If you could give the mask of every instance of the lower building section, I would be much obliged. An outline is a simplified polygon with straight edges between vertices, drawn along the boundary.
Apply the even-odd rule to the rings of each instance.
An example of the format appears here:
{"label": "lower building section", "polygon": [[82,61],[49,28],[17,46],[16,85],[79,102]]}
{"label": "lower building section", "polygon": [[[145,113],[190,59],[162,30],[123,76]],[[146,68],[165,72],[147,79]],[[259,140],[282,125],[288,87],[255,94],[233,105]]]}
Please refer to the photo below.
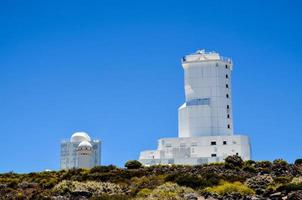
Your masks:
{"label": "lower building section", "polygon": [[142,151],[140,154],[139,161],[146,166],[162,164],[173,164],[192,165],[196,165],[209,163],[216,162],[223,162],[226,157],[232,155],[237,155],[241,156],[243,160],[250,160],[251,156],[250,143],[248,136],[238,135],[234,135],[232,136],[209,136],[195,137],[173,138],[163,138],[158,141],[158,149],[154,150]]}

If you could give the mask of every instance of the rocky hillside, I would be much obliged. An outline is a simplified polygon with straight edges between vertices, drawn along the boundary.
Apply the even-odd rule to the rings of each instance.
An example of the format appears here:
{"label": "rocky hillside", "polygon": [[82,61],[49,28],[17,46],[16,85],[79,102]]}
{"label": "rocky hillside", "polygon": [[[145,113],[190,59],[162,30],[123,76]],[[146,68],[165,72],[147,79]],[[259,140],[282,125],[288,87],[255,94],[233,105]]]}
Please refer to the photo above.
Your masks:
{"label": "rocky hillside", "polygon": [[182,166],[178,165],[162,166],[142,167],[140,163],[136,161],[128,161],[125,168],[118,168],[114,166],[99,166],[89,170],[79,169],[22,174],[10,173],[0,174],[0,199],[34,199],[41,200],[45,199],[54,200],[83,199],[104,200],[108,199],[117,200],[179,200],[228,199],[232,200],[241,199],[270,199],[274,200],[281,199],[302,200],[302,160],[298,159],[294,164],[288,164],[285,160],[278,159],[272,162],[266,161],[247,161],[243,162],[241,158],[237,156],[231,156],[226,159],[224,163],[216,163],[207,165],[191,166]]}

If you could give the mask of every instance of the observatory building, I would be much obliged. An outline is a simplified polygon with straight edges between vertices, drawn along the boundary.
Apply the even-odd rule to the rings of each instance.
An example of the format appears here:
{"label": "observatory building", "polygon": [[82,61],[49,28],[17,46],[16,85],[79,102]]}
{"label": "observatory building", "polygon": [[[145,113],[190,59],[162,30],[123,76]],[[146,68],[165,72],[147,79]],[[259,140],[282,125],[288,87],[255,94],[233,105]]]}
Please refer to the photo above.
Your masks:
{"label": "observatory building", "polygon": [[61,162],[60,160],[61,169],[82,168],[86,168],[88,169],[101,164],[101,142],[98,140],[91,140],[91,139],[87,133],[83,132],[76,132],[71,136],[70,140],[65,140],[61,142]]}
{"label": "observatory building", "polygon": [[182,57],[182,63],[184,74],[185,102],[178,110],[178,138],[167,138],[159,139],[157,150],[141,151],[139,161],[145,165],[168,164],[176,164],[195,165],[213,162],[220,162],[230,155],[239,155],[245,160],[250,160],[250,142],[248,137],[243,135],[234,135],[232,110],[231,75],[233,69],[233,65],[231,59],[225,58],[214,52],[207,52],[200,50],[195,53]]}

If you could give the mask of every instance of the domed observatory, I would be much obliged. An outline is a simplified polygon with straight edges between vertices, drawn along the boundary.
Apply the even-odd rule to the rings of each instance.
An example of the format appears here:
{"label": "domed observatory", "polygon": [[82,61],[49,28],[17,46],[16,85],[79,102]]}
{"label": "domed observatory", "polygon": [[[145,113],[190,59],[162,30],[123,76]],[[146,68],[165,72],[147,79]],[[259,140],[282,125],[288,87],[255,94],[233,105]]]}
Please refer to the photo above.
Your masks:
{"label": "domed observatory", "polygon": [[141,151],[139,161],[145,165],[166,164],[176,164],[195,165],[213,162],[222,162],[228,155],[239,155],[245,160],[250,160],[250,142],[248,137],[244,135],[234,135],[234,130],[232,110],[232,90],[231,78],[233,67],[231,59],[223,57],[215,52],[207,52],[204,50],[200,50],[195,53],[187,55],[182,58],[182,66],[184,70],[184,78],[185,100],[184,104],[178,108],[178,137],[172,138],[164,138],[159,140],[157,150],[153,150]]}
{"label": "domed observatory", "polygon": [[69,140],[63,140],[61,143],[61,158],[60,167],[61,169],[82,168],[91,168],[95,166],[97,166],[101,164],[101,141],[99,140],[92,140],[88,134],[84,132],[77,132],[73,134]]}
{"label": "domed observatory", "polygon": [[86,141],[82,141],[79,145],[77,149],[77,162],[78,160],[77,167],[80,168],[92,168],[92,146],[90,142]]}

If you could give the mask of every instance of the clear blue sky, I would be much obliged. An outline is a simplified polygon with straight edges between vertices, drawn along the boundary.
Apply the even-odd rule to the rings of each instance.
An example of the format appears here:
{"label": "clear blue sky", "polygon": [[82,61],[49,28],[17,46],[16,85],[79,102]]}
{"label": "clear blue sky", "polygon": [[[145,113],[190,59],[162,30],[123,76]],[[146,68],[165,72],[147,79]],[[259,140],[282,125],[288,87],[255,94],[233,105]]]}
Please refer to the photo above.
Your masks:
{"label": "clear blue sky", "polygon": [[25,172],[59,168],[60,139],[69,138],[74,131],[87,131],[93,138],[99,138],[103,141],[102,158],[103,164],[113,164],[121,166],[129,159],[137,159],[141,150],[156,148],[158,138],[177,136],[177,109],[184,101],[183,72],[180,62],[182,56],[202,48],[216,51],[234,60],[233,85],[234,128],[236,133],[249,135],[252,141],[253,159],[260,160],[271,160],[281,157],[291,162],[302,155],[301,147],[302,131],[302,36],[302,4],[298,1],[222,1],[218,0],[204,1],[113,1],[13,1],[5,0],[0,2],[0,122],[1,146],[0,172],[10,171]]}

